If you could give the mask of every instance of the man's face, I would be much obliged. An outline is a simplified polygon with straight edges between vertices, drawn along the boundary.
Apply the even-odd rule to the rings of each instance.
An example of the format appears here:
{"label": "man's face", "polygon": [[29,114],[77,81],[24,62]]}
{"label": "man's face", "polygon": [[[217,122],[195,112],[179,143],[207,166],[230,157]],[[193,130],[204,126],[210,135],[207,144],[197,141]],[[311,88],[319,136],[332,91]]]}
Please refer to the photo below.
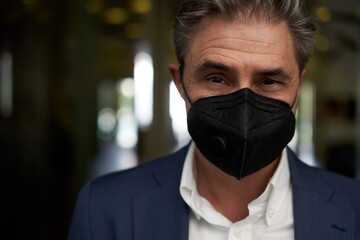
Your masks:
{"label": "man's face", "polygon": [[[304,72],[299,72],[299,68],[296,59],[292,38],[285,23],[276,24],[266,23],[256,23],[226,22],[219,18],[209,18],[203,20],[198,31],[192,40],[184,60],[185,64],[183,76],[183,83],[192,102],[204,97],[227,94],[243,88],[249,88],[259,94],[280,100],[292,105],[299,92],[300,80]],[[179,74],[176,74],[170,69],[179,90],[185,100],[185,96],[179,78]]]}

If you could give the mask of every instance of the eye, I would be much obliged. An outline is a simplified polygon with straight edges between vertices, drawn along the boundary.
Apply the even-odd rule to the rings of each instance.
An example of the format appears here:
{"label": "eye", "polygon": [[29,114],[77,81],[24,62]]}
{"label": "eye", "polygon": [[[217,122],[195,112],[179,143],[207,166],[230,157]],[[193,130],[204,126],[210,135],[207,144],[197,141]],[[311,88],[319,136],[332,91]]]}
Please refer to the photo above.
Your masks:
{"label": "eye", "polygon": [[276,83],[276,81],[271,79],[267,79],[263,81],[263,84],[266,85],[272,85]]}
{"label": "eye", "polygon": [[208,80],[214,83],[219,84],[226,82],[220,77],[211,77],[209,78],[208,79]]}

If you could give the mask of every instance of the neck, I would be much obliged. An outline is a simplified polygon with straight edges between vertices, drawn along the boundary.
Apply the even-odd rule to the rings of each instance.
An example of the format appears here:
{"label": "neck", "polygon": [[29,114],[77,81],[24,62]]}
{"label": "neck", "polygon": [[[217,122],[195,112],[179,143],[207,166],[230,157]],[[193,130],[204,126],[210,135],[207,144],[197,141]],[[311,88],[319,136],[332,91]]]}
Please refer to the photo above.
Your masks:
{"label": "neck", "polygon": [[280,156],[270,164],[257,172],[250,175],[238,181],[235,177],[229,175],[223,172],[204,157],[196,147],[195,154],[195,159],[197,175],[197,187],[200,195],[208,200],[216,210],[233,222],[241,220],[247,217],[249,213],[248,210],[248,204],[252,201],[260,196],[265,190],[269,181],[273,175],[278,165],[280,158]]}

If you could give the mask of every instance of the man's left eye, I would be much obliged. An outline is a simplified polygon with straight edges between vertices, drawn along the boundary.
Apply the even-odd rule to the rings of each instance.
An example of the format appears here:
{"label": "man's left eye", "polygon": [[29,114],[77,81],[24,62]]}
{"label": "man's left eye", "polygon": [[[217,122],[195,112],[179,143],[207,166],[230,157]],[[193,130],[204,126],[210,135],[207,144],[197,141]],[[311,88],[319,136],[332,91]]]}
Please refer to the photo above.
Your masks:
{"label": "man's left eye", "polygon": [[267,79],[262,82],[266,85],[271,85],[276,83],[276,81],[271,79]]}

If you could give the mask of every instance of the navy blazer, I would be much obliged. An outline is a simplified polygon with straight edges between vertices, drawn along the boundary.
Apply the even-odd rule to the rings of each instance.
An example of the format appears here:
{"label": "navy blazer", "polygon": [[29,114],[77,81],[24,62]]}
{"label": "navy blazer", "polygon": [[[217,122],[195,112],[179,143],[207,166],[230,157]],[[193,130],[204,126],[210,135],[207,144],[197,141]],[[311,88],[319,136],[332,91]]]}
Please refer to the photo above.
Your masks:
{"label": "navy blazer", "polygon": [[[96,179],[85,185],[79,195],[70,230],[69,240],[188,240],[189,209],[181,197],[179,189],[183,165],[188,148],[188,146],[172,154],[131,169],[107,175]],[[301,162],[291,150],[287,148],[290,168],[293,194],[295,240],[360,240],[360,185],[358,181],[308,166]]]}

